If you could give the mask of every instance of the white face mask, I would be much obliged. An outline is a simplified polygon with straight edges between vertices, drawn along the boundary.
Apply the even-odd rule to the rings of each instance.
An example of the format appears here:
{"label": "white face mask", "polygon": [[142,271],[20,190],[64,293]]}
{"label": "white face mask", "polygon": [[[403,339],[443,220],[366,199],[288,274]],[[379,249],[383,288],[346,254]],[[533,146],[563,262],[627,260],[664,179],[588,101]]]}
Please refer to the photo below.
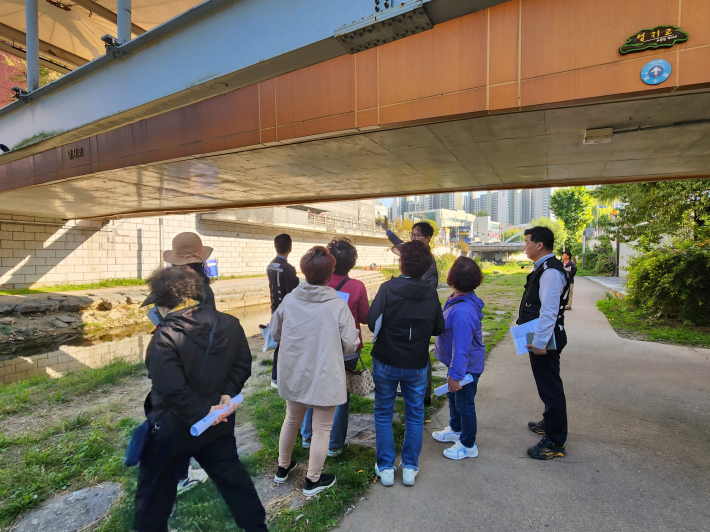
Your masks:
{"label": "white face mask", "polygon": [[171,308],[158,306],[156,304],[156,308],[161,317],[164,318],[173,310]]}

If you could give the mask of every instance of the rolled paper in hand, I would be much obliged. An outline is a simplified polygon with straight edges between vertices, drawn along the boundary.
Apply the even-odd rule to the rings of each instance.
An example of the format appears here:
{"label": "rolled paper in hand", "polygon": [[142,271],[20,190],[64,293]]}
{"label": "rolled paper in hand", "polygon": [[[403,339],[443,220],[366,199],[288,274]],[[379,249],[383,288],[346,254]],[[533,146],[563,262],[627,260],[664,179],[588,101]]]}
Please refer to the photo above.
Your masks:
{"label": "rolled paper in hand", "polygon": [[[196,437],[200,435],[211,426],[224,411],[224,409],[219,410],[215,410],[193,425],[190,430],[191,435]],[[244,399],[241,393],[231,399],[229,407],[230,407],[236,404],[241,404]]]}
{"label": "rolled paper in hand", "polygon": [[[449,391],[448,387],[448,383],[439,387],[434,390],[434,394],[437,396],[441,396],[445,394]],[[463,379],[459,381],[459,385],[463,387],[467,384],[473,382],[473,378],[471,374],[467,374]]]}

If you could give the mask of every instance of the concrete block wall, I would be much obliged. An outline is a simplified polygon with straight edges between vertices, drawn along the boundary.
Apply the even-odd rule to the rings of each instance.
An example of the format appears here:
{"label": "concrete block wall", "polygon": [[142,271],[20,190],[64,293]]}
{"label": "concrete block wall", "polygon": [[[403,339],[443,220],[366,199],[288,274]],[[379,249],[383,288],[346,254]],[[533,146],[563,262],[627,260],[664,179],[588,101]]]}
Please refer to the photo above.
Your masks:
{"label": "concrete block wall", "polygon": [[[89,283],[111,278],[147,278],[160,264],[161,250],[170,248],[173,237],[182,231],[193,231],[200,235],[204,244],[216,248],[213,257],[218,259],[220,275],[260,275],[274,256],[273,239],[278,233],[287,232],[293,237],[294,248],[290,261],[297,266],[301,256],[313,245],[325,245],[336,235],[306,230],[286,230],[282,228],[201,220],[198,214],[162,217],[162,243],[159,217],[150,217],[121,220],[83,220],[67,221],[59,219],[0,214],[0,289],[17,289],[71,283]],[[387,265],[396,263],[396,257],[390,250],[391,245],[384,239],[352,236],[359,253],[358,267],[373,263]]]}
{"label": "concrete block wall", "polygon": [[127,338],[114,342],[108,342],[90,346],[62,346],[59,350],[25,357],[15,357],[8,360],[0,361],[0,382],[7,384],[19,381],[35,375],[48,375],[52,377],[59,377],[68,372],[86,368],[98,368],[119,359],[137,363],[143,361],[144,353],[151,339],[151,335],[141,335],[131,338]]}

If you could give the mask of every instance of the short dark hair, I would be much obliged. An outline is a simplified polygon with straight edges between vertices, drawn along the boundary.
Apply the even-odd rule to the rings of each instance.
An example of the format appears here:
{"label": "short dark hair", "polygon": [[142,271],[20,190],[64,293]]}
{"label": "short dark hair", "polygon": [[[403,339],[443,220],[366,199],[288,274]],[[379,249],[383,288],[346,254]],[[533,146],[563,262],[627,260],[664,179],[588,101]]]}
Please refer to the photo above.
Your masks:
{"label": "short dark hair", "polygon": [[541,226],[536,226],[527,229],[524,231],[524,235],[530,235],[530,240],[535,243],[542,243],[544,248],[551,251],[554,246],[554,234],[549,228]]}
{"label": "short dark hair", "polygon": [[401,261],[401,270],[403,275],[418,279],[422,278],[425,273],[429,270],[434,260],[428,245],[417,240],[401,244],[398,249]]}
{"label": "short dark hair", "polygon": [[427,222],[418,222],[412,226],[412,231],[414,228],[418,228],[422,235],[426,237],[432,237],[434,232],[433,227]]}
{"label": "short dark hair", "polygon": [[572,261],[574,260],[574,256],[572,255],[570,251],[565,251],[561,254],[564,255],[568,255],[570,261]]}
{"label": "short dark hair", "polygon": [[274,238],[274,245],[277,253],[280,254],[289,253],[292,249],[292,240],[289,234],[280,234]]}
{"label": "short dark hair", "polygon": [[335,238],[327,245],[327,249],[336,259],[335,269],[334,273],[338,275],[346,275],[354,266],[358,258],[358,254],[356,249],[350,240],[345,237],[340,238]]}
{"label": "short dark hair", "polygon": [[336,262],[335,258],[324,246],[315,246],[308,251],[302,258],[300,262],[300,270],[304,273],[307,283],[314,285],[325,285],[331,278]]}
{"label": "short dark hair", "polygon": [[470,292],[477,288],[481,283],[483,279],[483,275],[478,265],[474,260],[463,256],[461,256],[456,259],[449,272],[447,278],[447,284],[460,292]]}
{"label": "short dark hair", "polygon": [[153,296],[156,305],[172,309],[185,302],[190,299],[203,301],[205,297],[204,282],[202,277],[189,265],[167,267],[158,270],[150,276],[147,282]]}

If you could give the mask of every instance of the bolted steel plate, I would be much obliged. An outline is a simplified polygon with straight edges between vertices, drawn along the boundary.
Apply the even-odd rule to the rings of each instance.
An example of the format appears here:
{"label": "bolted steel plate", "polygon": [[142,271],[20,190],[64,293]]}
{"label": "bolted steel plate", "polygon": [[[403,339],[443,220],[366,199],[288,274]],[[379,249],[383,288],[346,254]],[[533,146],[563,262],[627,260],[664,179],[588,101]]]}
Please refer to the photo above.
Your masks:
{"label": "bolted steel plate", "polygon": [[354,54],[368,49],[431,29],[433,26],[424,8],[417,2],[421,6],[404,12],[394,9],[386,11],[356,27],[351,26],[343,29],[341,33],[337,33],[335,37],[349,53]]}

